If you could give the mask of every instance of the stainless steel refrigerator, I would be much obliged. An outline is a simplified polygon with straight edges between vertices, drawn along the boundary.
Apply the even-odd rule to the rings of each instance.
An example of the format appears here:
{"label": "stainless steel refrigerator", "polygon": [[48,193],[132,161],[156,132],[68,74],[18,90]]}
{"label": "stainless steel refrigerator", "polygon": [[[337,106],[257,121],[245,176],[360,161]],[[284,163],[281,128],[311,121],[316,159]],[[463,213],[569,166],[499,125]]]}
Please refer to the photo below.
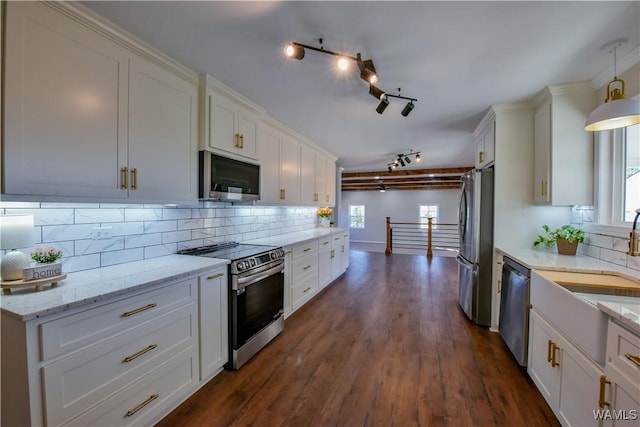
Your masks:
{"label": "stainless steel refrigerator", "polygon": [[459,209],[459,226],[460,250],[457,259],[459,266],[458,270],[459,282],[459,303],[466,315],[475,323],[489,327],[491,323],[492,289],[493,228],[494,182],[494,172],[492,167],[478,170],[471,170],[462,176],[462,190]]}

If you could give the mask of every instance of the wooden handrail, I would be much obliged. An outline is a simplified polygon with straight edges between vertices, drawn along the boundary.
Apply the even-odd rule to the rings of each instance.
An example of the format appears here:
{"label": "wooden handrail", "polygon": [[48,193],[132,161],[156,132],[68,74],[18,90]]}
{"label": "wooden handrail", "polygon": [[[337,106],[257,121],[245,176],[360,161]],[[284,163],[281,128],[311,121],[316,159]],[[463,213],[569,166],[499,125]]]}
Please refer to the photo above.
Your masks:
{"label": "wooden handrail", "polygon": [[[435,223],[431,217],[428,218],[427,227],[423,228],[425,224],[418,222],[392,222],[390,217],[386,217],[386,243],[385,254],[389,255],[393,253],[394,241],[394,225],[397,230],[396,237],[396,246],[411,249],[417,249],[426,248],[426,257],[433,258],[433,249],[438,248],[450,250],[457,250],[459,246],[457,230],[457,224],[439,223]],[[438,244],[433,244],[435,240]]]}

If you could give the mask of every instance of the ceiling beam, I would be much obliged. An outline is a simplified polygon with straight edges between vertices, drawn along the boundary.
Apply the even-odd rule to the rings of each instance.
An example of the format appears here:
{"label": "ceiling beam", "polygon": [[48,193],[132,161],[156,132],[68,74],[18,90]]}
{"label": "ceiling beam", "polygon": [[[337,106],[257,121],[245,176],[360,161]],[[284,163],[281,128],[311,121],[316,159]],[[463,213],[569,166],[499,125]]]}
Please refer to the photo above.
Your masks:
{"label": "ceiling beam", "polygon": [[455,174],[462,175],[475,167],[473,166],[467,166],[469,167],[446,168],[418,169],[395,169],[391,172],[385,171],[372,171],[350,172],[342,172],[342,178],[377,177],[392,177],[400,175],[408,176],[415,175],[434,175]]}

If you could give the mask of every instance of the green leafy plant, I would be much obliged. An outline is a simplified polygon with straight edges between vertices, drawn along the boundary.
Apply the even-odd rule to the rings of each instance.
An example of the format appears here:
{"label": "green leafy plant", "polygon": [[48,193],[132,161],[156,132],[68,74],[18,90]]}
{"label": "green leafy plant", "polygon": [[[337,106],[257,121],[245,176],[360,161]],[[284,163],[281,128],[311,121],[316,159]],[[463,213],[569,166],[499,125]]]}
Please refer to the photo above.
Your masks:
{"label": "green leafy plant", "polygon": [[43,248],[36,248],[31,254],[31,258],[35,261],[39,263],[50,263],[54,262],[63,257],[63,251],[52,247],[41,249]]}
{"label": "green leafy plant", "polygon": [[566,240],[570,243],[576,242],[583,243],[585,235],[583,231],[570,225],[564,225],[559,228],[552,230],[546,225],[541,226],[545,232],[545,235],[538,235],[536,239],[532,244],[537,247],[541,244],[550,247],[554,245],[558,239],[562,239]]}

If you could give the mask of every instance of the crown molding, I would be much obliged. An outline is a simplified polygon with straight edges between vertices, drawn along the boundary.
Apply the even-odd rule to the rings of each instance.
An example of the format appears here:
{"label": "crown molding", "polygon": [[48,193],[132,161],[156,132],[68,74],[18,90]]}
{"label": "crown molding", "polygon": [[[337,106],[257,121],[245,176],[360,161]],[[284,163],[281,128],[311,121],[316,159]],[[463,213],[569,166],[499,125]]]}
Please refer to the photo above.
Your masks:
{"label": "crown molding", "polygon": [[[634,48],[628,55],[617,61],[617,74],[619,75],[640,62],[640,45]],[[598,89],[608,84],[614,76],[614,67],[612,64],[590,81],[594,89]]]}

